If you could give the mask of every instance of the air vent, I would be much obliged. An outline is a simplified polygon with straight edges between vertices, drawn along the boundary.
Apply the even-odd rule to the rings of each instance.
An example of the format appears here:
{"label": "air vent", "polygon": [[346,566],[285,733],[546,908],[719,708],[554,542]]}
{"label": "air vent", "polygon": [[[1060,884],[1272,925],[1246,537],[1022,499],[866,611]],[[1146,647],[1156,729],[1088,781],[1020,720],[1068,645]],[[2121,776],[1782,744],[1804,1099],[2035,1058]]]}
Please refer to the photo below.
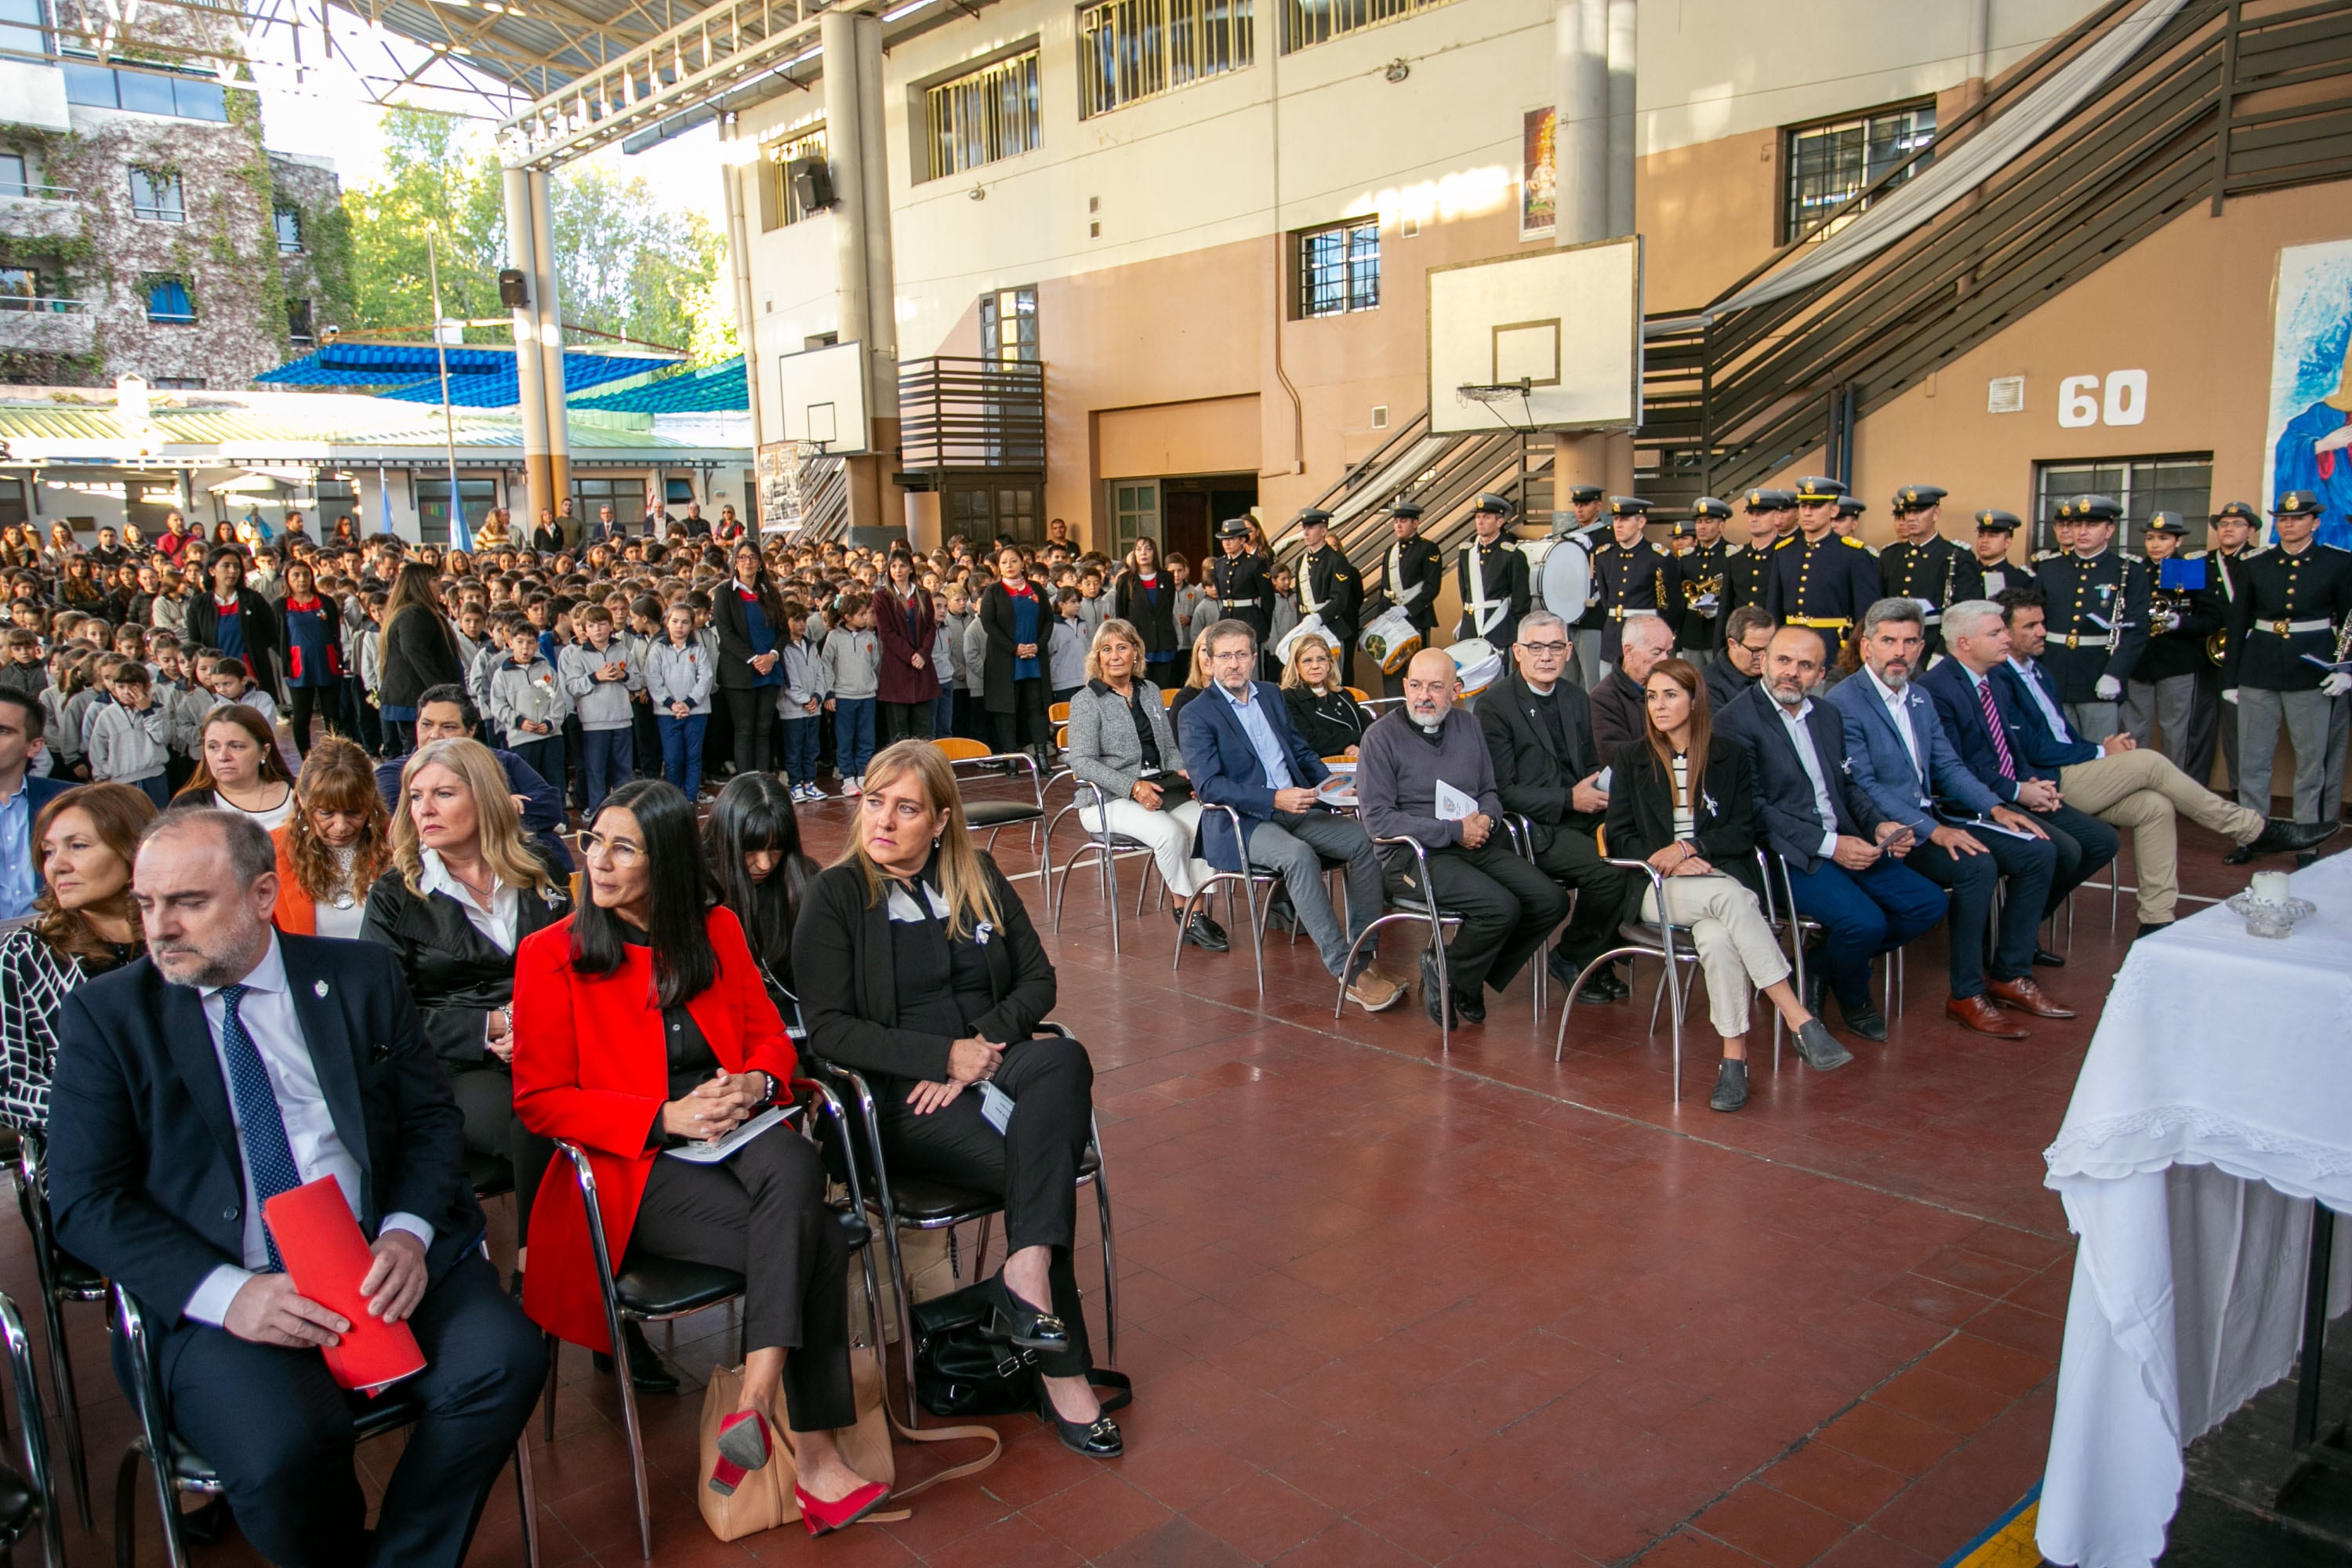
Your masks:
{"label": "air vent", "polygon": [[2021,376],[1991,378],[1988,384],[1988,413],[1997,415],[2021,413],[2025,409],[2025,378]]}
{"label": "air vent", "polygon": [[1373,429],[1380,430],[1388,428],[1390,424],[1390,405],[1374,405],[1371,410],[1370,424]]}

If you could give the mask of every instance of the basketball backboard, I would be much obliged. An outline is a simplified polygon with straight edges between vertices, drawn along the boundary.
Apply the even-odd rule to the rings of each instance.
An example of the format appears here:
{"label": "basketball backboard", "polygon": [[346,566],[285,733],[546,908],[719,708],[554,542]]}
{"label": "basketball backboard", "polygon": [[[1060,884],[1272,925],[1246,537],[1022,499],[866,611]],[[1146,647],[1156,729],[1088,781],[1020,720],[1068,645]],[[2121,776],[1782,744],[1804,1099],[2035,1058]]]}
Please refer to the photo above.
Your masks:
{"label": "basketball backboard", "polygon": [[1639,236],[1433,268],[1428,275],[1428,347],[1430,428],[1433,435],[1475,434],[1502,428],[1570,430],[1623,429],[1638,425],[1641,416],[1642,252]]}
{"label": "basketball backboard", "polygon": [[852,342],[779,356],[778,381],[783,439],[821,446],[829,456],[862,454],[869,449],[863,344]]}

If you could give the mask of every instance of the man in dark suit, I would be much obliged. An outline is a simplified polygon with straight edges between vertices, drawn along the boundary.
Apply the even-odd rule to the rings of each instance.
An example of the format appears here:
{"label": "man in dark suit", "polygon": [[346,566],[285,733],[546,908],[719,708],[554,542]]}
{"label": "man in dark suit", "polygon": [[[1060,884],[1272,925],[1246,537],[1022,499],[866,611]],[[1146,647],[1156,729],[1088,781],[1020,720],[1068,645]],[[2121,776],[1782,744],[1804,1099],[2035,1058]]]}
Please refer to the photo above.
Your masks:
{"label": "man in dark suit", "polygon": [[[371,944],[280,935],[268,924],[277,892],[274,846],[248,816],[220,809],[166,813],[148,828],[133,868],[149,956],[78,988],[65,1004],[49,1127],[50,1189],[60,1244],[139,1298],[159,1332],[153,1358],[179,1434],[218,1469],[237,1526],[263,1556],[288,1568],[461,1563],[486,1499],[537,1399],[546,1365],[541,1340],[478,1249],[485,1222],[464,1175],[461,1119],[390,953]],[[427,1363],[409,1383],[423,1409],[386,1487],[373,1536],[352,1462],[354,1396],[337,1387],[319,1352],[352,1325],[293,1289],[262,1215],[270,1196],[323,1177],[336,1181],[371,1242],[373,1261],[359,1287],[373,1315],[410,1324]]]}
{"label": "man in dark suit", "polygon": [[[1559,616],[1539,608],[1522,618],[1513,650],[1515,670],[1479,704],[1477,715],[1492,760],[1498,796],[1506,810],[1529,819],[1535,865],[1578,895],[1570,918],[1548,962],[1551,973],[1567,985],[1596,955],[1615,943],[1615,932],[1631,891],[1633,874],[1606,864],[1596,845],[1609,800],[1599,785],[1601,759],[1592,735],[1588,696],[1566,677],[1571,653],[1570,630]],[[1631,993],[1612,966],[1598,971],[1576,1000],[1590,1005],[1621,1000]]]}
{"label": "man in dark suit", "polygon": [[1610,765],[1622,746],[1642,739],[1646,732],[1644,683],[1658,664],[1674,652],[1675,632],[1661,616],[1638,616],[1624,627],[1616,665],[1591,689],[1590,700],[1594,737],[1603,766]]}
{"label": "man in dark suit", "polygon": [[75,782],[30,774],[31,761],[45,748],[45,712],[37,698],[13,687],[0,688],[0,920],[15,920],[30,914],[40,886],[30,829],[48,803]]}
{"label": "man in dark suit", "polygon": [[1823,939],[1812,951],[1813,968],[1838,1000],[1847,1028],[1864,1040],[1886,1039],[1886,1020],[1871,1000],[1871,964],[1877,956],[1900,948],[1937,923],[1945,914],[1944,893],[1893,851],[1908,847],[1906,828],[1885,816],[1856,782],[1847,760],[1843,715],[1812,699],[1826,676],[1826,640],[1809,627],[1778,630],[1768,647],[1763,677],[1717,716],[1716,731],[1738,740],[1749,752],[1759,822],[1768,845],[1783,861],[1796,912],[1822,924]]}
{"label": "man in dark suit", "polygon": [[[1231,617],[1212,625],[1202,636],[1214,683],[1181,715],[1179,742],[1197,798],[1209,807],[1231,807],[1246,844],[1234,842],[1234,823],[1221,810],[1204,809],[1200,821],[1200,853],[1219,871],[1241,871],[1247,865],[1281,874],[1297,918],[1314,940],[1328,972],[1347,981],[1349,997],[1371,1013],[1394,1005],[1404,994],[1377,965],[1377,936],[1357,953],[1355,971],[1345,973],[1349,949],[1381,910],[1385,879],[1382,865],[1363,826],[1318,803],[1318,789],[1331,773],[1292,725],[1278,687],[1252,678],[1258,649],[1249,624]],[[1343,932],[1324,879],[1328,862],[1347,867],[1349,922]]]}

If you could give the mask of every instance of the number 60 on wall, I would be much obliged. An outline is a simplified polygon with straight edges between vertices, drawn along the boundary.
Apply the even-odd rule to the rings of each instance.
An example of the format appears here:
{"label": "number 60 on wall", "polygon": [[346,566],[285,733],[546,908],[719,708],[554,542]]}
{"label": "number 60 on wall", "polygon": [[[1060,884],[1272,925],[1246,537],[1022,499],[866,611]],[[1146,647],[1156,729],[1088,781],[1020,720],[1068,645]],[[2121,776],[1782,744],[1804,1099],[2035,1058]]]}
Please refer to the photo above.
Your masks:
{"label": "number 60 on wall", "polygon": [[2080,375],[2063,378],[2059,385],[2058,423],[2063,428],[2087,427],[2104,424],[2110,426],[2135,426],[2143,422],[2147,410],[2148,374],[2144,369],[2113,371],[2105,376]]}

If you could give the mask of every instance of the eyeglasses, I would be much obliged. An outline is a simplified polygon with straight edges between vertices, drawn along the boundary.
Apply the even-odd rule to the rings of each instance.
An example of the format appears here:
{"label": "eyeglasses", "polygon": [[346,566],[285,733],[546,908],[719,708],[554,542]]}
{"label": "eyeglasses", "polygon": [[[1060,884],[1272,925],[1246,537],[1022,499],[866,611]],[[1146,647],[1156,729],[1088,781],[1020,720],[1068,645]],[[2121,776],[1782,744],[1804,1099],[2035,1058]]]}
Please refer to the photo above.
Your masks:
{"label": "eyeglasses", "polygon": [[1568,651],[1569,644],[1564,641],[1547,641],[1543,642],[1521,642],[1518,646],[1532,654],[1563,654]]}
{"label": "eyeglasses", "polygon": [[593,860],[600,859],[607,861],[615,868],[629,869],[641,863],[645,858],[643,847],[633,841],[625,839],[610,839],[591,831],[580,835],[579,844],[583,857]]}

